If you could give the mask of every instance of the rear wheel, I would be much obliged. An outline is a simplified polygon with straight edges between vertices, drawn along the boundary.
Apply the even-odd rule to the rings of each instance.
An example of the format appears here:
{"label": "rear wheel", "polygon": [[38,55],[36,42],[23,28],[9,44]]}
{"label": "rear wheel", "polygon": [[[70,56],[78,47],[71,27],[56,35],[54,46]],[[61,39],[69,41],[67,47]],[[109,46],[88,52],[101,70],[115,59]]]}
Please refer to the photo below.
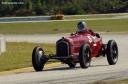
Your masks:
{"label": "rear wheel", "polygon": [[44,52],[42,48],[40,47],[36,47],[33,49],[32,58],[32,63],[33,67],[35,70],[36,71],[42,71],[47,60],[45,56],[44,57]]}
{"label": "rear wheel", "polygon": [[109,64],[112,65],[116,64],[118,60],[118,48],[117,43],[113,40],[109,40],[107,46],[107,59]]}
{"label": "rear wheel", "polygon": [[79,59],[81,68],[88,68],[90,66],[91,58],[91,51],[89,45],[85,44],[81,46],[79,54]]}

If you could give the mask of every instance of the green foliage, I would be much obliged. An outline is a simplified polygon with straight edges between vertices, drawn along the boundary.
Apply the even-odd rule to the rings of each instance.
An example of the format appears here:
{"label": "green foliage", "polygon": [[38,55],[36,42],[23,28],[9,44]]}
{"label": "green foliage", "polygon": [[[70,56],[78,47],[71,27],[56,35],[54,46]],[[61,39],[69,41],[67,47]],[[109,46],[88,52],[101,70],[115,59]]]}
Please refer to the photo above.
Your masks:
{"label": "green foliage", "polygon": [[[109,13],[124,12],[128,12],[128,1],[126,0],[1,0],[0,3],[1,7],[0,5],[0,16],[15,15],[16,10],[17,11],[21,11],[19,12],[22,13],[22,11],[25,13],[21,14],[17,14],[22,16],[25,15],[45,15],[58,14],[62,14],[62,13],[66,15],[80,14],[91,13]],[[14,4],[3,4],[3,2],[22,2],[25,4],[18,4],[20,3]],[[27,11],[27,10],[32,12],[31,13],[29,12],[25,12],[23,11],[23,9]],[[27,13],[29,14],[26,14]]]}
{"label": "green foliage", "polygon": [[26,4],[26,8],[30,10],[32,10],[32,2],[30,1],[29,0]]}
{"label": "green foliage", "polygon": [[70,4],[69,3],[67,7],[66,5],[63,9],[63,13],[67,15],[71,15],[82,14],[84,13],[84,11],[79,5],[73,4],[75,5]]}

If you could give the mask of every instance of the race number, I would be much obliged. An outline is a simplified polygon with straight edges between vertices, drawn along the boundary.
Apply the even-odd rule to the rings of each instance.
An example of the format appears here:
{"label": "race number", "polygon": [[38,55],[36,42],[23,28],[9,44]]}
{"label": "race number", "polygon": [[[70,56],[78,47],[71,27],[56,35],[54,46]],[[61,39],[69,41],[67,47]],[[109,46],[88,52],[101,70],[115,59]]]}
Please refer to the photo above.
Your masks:
{"label": "race number", "polygon": [[90,43],[93,41],[91,37],[89,36],[87,36],[89,40]]}

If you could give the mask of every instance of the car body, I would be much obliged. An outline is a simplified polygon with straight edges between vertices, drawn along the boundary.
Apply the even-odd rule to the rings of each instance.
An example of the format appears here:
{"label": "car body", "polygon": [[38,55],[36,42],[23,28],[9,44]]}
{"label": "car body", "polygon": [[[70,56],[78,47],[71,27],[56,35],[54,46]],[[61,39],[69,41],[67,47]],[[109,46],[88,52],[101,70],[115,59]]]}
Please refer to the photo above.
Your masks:
{"label": "car body", "polygon": [[90,47],[92,52],[91,53],[92,57],[97,57],[100,53],[101,47],[103,46],[102,39],[101,37],[93,36],[89,33],[87,32],[88,33],[80,34],[82,33],[78,34],[80,33],[72,34],[71,36],[67,37],[62,37],[62,39],[58,40],[56,43],[56,55],[59,56],[71,56],[74,61],[78,61],[78,59],[80,48],[83,44],[88,44]]}
{"label": "car body", "polygon": [[102,40],[102,38],[97,32],[94,36],[91,32],[85,32],[83,33],[79,33],[71,34],[71,35],[67,37],[63,37],[56,42],[56,54],[51,56],[51,55],[46,56],[44,53],[44,50],[40,47],[38,46],[33,49],[32,58],[32,62],[33,66],[36,71],[42,71],[43,68],[45,63],[50,59],[55,59],[59,60],[64,63],[68,64],[70,68],[74,68],[76,65],[76,63],[80,63],[81,68],[88,68],[90,66],[91,58],[94,57],[98,57],[102,55],[104,56],[107,55],[108,63],[111,65],[117,64],[116,63],[118,59],[118,48],[117,43],[113,40],[109,40],[107,44],[104,44]]}

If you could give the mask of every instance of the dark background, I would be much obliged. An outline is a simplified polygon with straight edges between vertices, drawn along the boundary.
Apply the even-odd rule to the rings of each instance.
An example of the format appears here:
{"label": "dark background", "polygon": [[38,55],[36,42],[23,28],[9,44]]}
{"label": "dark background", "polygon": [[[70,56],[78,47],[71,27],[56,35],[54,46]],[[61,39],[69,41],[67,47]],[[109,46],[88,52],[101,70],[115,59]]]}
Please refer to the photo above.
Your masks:
{"label": "dark background", "polygon": [[[110,13],[121,13],[128,12],[128,0],[0,0],[0,15],[1,17],[6,16],[24,16],[47,15],[61,14],[68,15],[85,14],[93,14]],[[23,3],[20,3],[21,2]]]}

